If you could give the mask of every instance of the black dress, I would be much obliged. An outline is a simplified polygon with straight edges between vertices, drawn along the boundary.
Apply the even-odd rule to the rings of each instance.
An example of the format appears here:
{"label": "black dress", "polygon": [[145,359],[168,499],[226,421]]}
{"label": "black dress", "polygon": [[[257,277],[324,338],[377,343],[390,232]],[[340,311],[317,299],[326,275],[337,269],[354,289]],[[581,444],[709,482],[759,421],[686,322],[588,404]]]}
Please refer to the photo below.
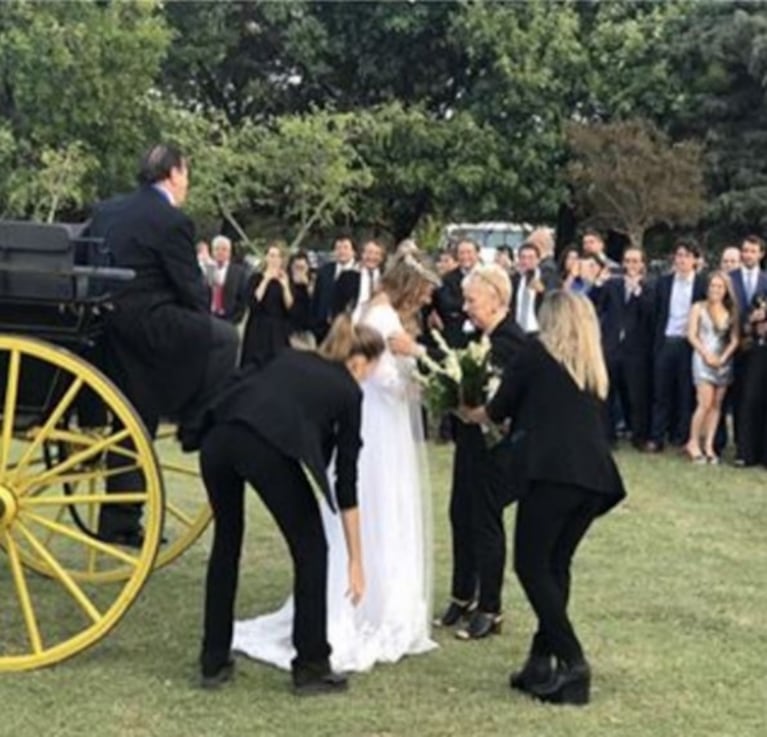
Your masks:
{"label": "black dress", "polygon": [[259,273],[252,278],[249,288],[249,312],[245,328],[241,361],[241,365],[256,364],[262,366],[268,363],[280,352],[289,346],[289,340],[293,327],[291,320],[291,310],[286,306],[283,293],[283,287],[277,279],[271,279],[260,301],[256,300],[256,292],[263,279],[263,274]]}

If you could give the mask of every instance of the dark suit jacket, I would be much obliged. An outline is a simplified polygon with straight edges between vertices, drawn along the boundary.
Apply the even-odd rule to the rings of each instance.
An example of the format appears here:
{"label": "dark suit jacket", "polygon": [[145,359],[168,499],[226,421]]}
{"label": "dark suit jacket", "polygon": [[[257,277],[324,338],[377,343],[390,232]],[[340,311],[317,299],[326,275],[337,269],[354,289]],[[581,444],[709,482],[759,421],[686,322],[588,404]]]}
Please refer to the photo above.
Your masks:
{"label": "dark suit jacket", "polygon": [[361,279],[360,271],[356,270],[347,270],[341,273],[335,283],[332,300],[332,316],[334,317],[348,311],[353,311],[357,304],[359,294]]}
{"label": "dark suit jacket", "polygon": [[653,298],[651,289],[646,282],[642,283],[642,290],[639,296],[632,295],[627,301],[625,297],[625,281],[623,277],[613,277],[595,290],[594,299],[602,330],[602,343],[606,360],[613,361],[620,355],[640,355],[649,353],[651,339]]}
{"label": "dark suit jacket", "polygon": [[542,259],[539,264],[539,268],[541,275],[541,279],[545,287],[546,291],[551,291],[557,289],[561,286],[561,280],[559,274],[559,268],[556,261],[551,255]]}
{"label": "dark suit jacket", "polygon": [[326,334],[333,317],[333,309],[336,280],[335,276],[336,268],[336,262],[331,262],[322,266],[317,273],[312,300],[312,305],[311,309],[313,328],[318,341],[322,340]]}
{"label": "dark suit jacket", "polygon": [[221,317],[233,323],[239,323],[242,319],[248,306],[248,275],[244,266],[236,263],[230,263],[228,267],[223,292],[224,313]]}
{"label": "dark suit jacket", "polygon": [[[732,282],[734,294],[738,309],[741,328],[746,324],[751,307],[751,302],[747,298],[744,279],[742,270],[739,268],[729,273]],[[767,273],[760,270],[755,291],[753,296],[767,296]]]}
{"label": "dark suit jacket", "polygon": [[91,237],[104,238],[115,266],[134,269],[136,277],[117,291],[113,300],[115,308],[108,318],[105,334],[106,351],[108,355],[106,370],[142,414],[176,414],[193,401],[201,385],[208,351],[211,343],[213,317],[209,312],[209,295],[197,262],[192,220],[153,187],[142,187],[134,193],[97,205],[88,233]]}
{"label": "dark suit jacket", "polygon": [[[654,347],[657,351],[663,344],[665,337],[665,331],[669,315],[671,294],[674,277],[673,273],[660,276],[654,285],[653,312]],[[705,278],[698,273],[694,277],[692,296],[692,303],[706,298],[706,289]]]}
{"label": "dark suit jacket", "polygon": [[[512,295],[510,303],[510,311],[512,319],[516,320],[517,308],[518,303],[521,279],[522,279],[521,274],[515,273],[512,277]],[[548,288],[543,278],[543,274],[541,274],[541,280],[544,285],[544,292],[539,292],[535,294],[534,308],[536,316],[542,303],[546,292]]]}
{"label": "dark suit jacket", "polygon": [[[333,510],[357,506],[357,460],[362,443],[360,438],[362,390],[343,364],[331,362],[311,352],[286,349],[261,370],[254,368],[244,370],[223,392],[207,413],[204,425],[204,433],[219,423],[237,423],[246,425],[287,456],[306,465]],[[327,477],[327,467],[335,450],[335,496],[331,492]]]}
{"label": "dark suit jacket", "polygon": [[445,340],[450,347],[455,348],[466,347],[476,334],[464,332],[464,326],[468,318],[463,309],[463,298],[462,283],[464,276],[459,267],[445,274],[442,280],[442,285],[433,292],[432,303],[444,326],[443,333]]}
{"label": "dark suit jacket", "polygon": [[603,423],[604,403],[593,395],[580,390],[566,370],[548,352],[538,340],[531,339],[507,369],[498,392],[487,407],[489,418],[499,423],[510,417],[512,421],[512,433],[521,438],[518,449],[521,455],[518,467],[528,482],[544,481],[577,486],[604,496],[602,510],[606,511],[625,496],[625,489],[611,454]]}

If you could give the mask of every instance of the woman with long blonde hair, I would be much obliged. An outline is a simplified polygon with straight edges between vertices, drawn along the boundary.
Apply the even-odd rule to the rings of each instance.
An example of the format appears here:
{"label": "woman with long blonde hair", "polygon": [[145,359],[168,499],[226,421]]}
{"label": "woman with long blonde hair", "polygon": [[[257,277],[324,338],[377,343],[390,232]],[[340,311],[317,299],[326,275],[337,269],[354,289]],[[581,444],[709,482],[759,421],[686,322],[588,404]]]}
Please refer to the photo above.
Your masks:
{"label": "woman with long blonde hair", "polygon": [[608,381],[595,311],[589,299],[569,292],[555,291],[546,296],[539,314],[540,340],[531,340],[505,373],[501,386],[487,407],[469,415],[479,421],[484,413],[495,423],[511,420],[511,446],[518,455],[517,470],[525,487],[519,500],[514,545],[515,571],[539,622],[525,666],[511,676],[510,685],[549,703],[587,704],[590,696],[591,671],[567,613],[571,579],[570,566],[576,549],[595,518],[609,510],[625,496],[623,484],[610,452],[604,425],[604,404],[608,391]]}
{"label": "woman with long blonde hair", "polygon": [[[436,647],[429,634],[431,590],[428,499],[423,486],[424,473],[418,427],[422,417],[411,377],[415,367],[415,357],[424,350],[415,340],[417,317],[422,306],[428,301],[436,279],[413,253],[397,258],[381,279],[373,297],[365,304],[358,325],[381,335],[388,345],[363,387],[363,404],[358,479],[362,555],[366,584],[366,595],[355,609],[346,598],[348,564],[342,524],[324,508],[323,519],[329,550],[328,619],[333,668],[339,671],[364,671],[378,662],[395,662],[404,656],[426,652]],[[293,655],[289,637],[292,605],[290,601],[276,613],[237,623],[234,647],[252,657],[287,668]]]}

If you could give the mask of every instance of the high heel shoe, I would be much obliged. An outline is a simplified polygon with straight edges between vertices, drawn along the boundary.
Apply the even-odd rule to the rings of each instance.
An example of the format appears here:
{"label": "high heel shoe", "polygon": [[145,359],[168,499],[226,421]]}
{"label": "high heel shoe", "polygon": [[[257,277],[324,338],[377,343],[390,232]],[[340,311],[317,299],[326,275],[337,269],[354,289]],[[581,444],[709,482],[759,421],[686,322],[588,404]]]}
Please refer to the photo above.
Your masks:
{"label": "high heel shoe", "polygon": [[572,664],[559,662],[550,679],[546,683],[532,685],[528,692],[543,702],[561,705],[584,705],[589,703],[591,674],[589,665],[585,660]]}
{"label": "high heel shoe", "polygon": [[469,616],[476,609],[477,603],[472,600],[464,602],[453,599],[448,605],[442,615],[434,620],[433,624],[437,627],[451,627],[457,624],[462,620]]}
{"label": "high heel shoe", "polygon": [[457,630],[455,634],[456,638],[464,641],[484,638],[492,634],[500,634],[502,630],[503,616],[499,613],[490,613],[476,610],[471,616],[466,626]]}
{"label": "high heel shoe", "polygon": [[533,686],[546,684],[551,679],[554,669],[552,663],[552,659],[550,655],[537,655],[531,653],[521,669],[511,674],[509,684],[512,689],[528,692]]}

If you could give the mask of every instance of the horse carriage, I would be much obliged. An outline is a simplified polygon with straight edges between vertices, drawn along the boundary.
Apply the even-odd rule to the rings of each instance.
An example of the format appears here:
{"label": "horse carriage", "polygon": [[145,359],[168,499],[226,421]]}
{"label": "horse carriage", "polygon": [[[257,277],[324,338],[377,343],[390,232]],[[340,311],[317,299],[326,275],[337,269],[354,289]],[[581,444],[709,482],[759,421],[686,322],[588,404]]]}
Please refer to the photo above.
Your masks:
{"label": "horse carriage", "polygon": [[[104,326],[111,309],[111,295],[133,273],[110,266],[110,255],[101,241],[81,237],[76,227],[0,221],[0,672],[27,670],[57,663],[91,646],[109,633],[136,599],[153,569],[173,561],[194,542],[210,521],[210,512],[196,471],[177,458],[175,441],[167,437],[152,441],[135,409],[101,369]],[[99,533],[99,520],[103,510],[140,509],[144,534],[134,545],[116,544]],[[118,482],[129,473],[134,489]]]}

